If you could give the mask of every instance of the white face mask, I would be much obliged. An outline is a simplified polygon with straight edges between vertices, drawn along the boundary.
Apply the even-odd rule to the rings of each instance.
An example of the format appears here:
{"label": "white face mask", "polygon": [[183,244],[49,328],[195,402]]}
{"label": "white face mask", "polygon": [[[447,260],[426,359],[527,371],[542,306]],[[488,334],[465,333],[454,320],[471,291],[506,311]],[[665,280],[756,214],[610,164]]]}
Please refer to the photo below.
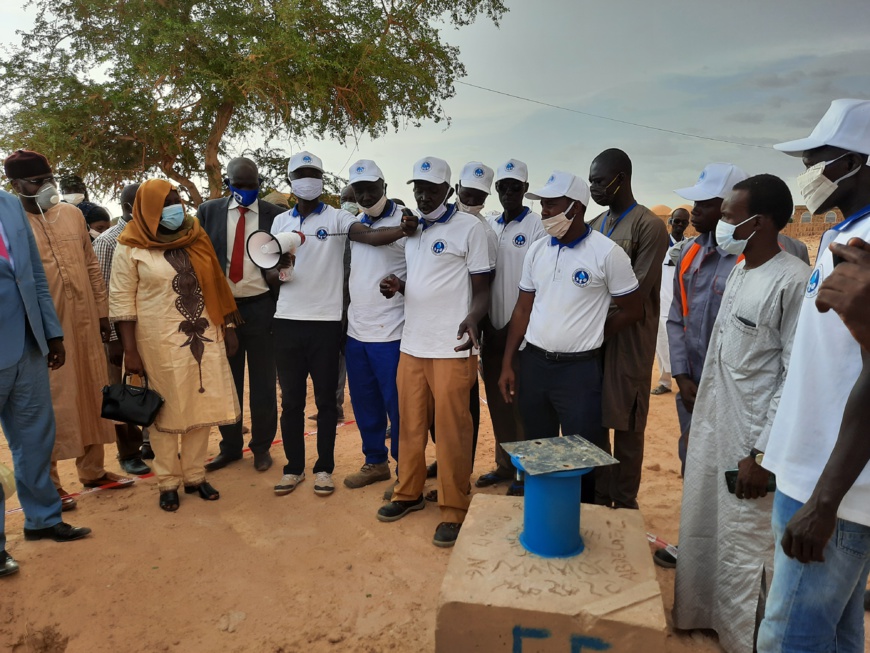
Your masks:
{"label": "white face mask", "polygon": [[456,204],[459,211],[465,212],[479,217],[484,207],[484,204],[478,205],[467,205],[458,200],[457,200]]}
{"label": "white face mask", "polygon": [[99,232],[93,229],[89,229],[89,234],[92,239],[95,239],[101,235],[101,232]]}
{"label": "white face mask", "polygon": [[23,197],[34,198],[38,207],[43,210],[48,210],[57,205],[60,201],[60,197],[56,186],[51,183],[45,183],[40,188],[35,195],[22,195]]}
{"label": "white face mask", "polygon": [[315,178],[300,178],[291,180],[291,189],[293,193],[297,198],[310,201],[319,198],[323,192],[323,180]]}
{"label": "white face mask", "polygon": [[542,218],[542,224],[546,232],[553,237],[560,239],[566,234],[573,222],[573,218],[568,218],[566,214],[570,211],[574,204],[572,201],[571,204],[562,212],[557,215],[547,218]]}
{"label": "white face mask", "polygon": [[342,209],[352,214],[352,215],[356,215],[360,212],[360,208],[358,204],[354,202],[344,202],[340,205]]}
{"label": "white face mask", "polygon": [[382,213],[386,205],[388,200],[385,194],[373,205],[370,207],[361,207],[362,211],[367,215],[373,217],[379,217]]}
{"label": "white face mask", "polygon": [[447,209],[446,205],[442,203],[440,206],[430,213],[424,213],[420,212],[421,217],[426,221],[431,223],[436,221],[442,217],[446,213]]}
{"label": "white face mask", "polygon": [[748,242],[756,232],[753,232],[746,240],[739,240],[734,238],[734,234],[737,228],[758,217],[754,215],[746,220],[736,225],[732,225],[720,219],[716,228],[716,237],[717,243],[723,250],[732,255],[739,256],[743,253]]}
{"label": "white face mask", "polygon": [[824,174],[825,167],[850,154],[846,153],[830,161],[818,163],[810,167],[803,173],[797,177],[796,182],[800,193],[810,213],[815,214],[822,205],[837,189],[841,181],[856,174],[860,171],[860,166],[835,181],[831,181]]}
{"label": "white face mask", "polygon": [[84,200],[84,194],[78,193],[72,193],[70,194],[64,194],[63,197],[64,201],[73,205],[77,205]]}

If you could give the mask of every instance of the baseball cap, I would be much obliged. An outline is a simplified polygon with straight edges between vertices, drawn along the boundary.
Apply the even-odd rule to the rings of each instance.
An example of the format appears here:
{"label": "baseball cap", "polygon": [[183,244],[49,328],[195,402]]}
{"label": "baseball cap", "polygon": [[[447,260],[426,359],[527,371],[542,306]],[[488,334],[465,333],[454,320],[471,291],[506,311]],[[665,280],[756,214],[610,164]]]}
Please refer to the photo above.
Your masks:
{"label": "baseball cap", "polygon": [[350,166],[349,173],[349,183],[352,184],[356,182],[372,182],[385,179],[379,166],[374,161],[370,160],[361,159]]}
{"label": "baseball cap", "polygon": [[319,157],[307,151],[301,151],[291,157],[288,163],[288,174],[298,169],[308,167],[324,172],[322,161]]}
{"label": "baseball cap", "polygon": [[515,159],[511,159],[499,166],[496,177],[496,181],[509,178],[518,180],[524,183],[528,181],[528,169],[525,163]]}
{"label": "baseball cap", "polygon": [[494,171],[483,163],[479,162],[469,162],[463,168],[460,174],[459,183],[465,188],[480,190],[488,194],[491,194],[491,187],[494,175]]}
{"label": "baseball cap", "polygon": [[695,185],[687,188],[677,189],[674,192],[685,199],[692,201],[703,201],[715,198],[724,198],[732,189],[735,184],[748,178],[747,174],[734,164],[726,163],[709,163],[702,171]]}
{"label": "baseball cap", "polygon": [[435,184],[450,183],[451,173],[450,167],[445,160],[434,157],[425,157],[414,164],[412,178],[406,183],[410,184],[416,181],[427,181]]}
{"label": "baseball cap", "polygon": [[588,206],[590,195],[590,190],[585,180],[569,172],[554,170],[542,188],[525,194],[525,198],[536,200],[565,197],[581,202],[584,206]]}
{"label": "baseball cap", "polygon": [[827,111],[813,130],[809,137],[774,145],[774,148],[793,156],[802,156],[804,151],[824,146],[832,146],[859,153],[870,155],[870,100],[850,99],[838,99],[833,101]]}

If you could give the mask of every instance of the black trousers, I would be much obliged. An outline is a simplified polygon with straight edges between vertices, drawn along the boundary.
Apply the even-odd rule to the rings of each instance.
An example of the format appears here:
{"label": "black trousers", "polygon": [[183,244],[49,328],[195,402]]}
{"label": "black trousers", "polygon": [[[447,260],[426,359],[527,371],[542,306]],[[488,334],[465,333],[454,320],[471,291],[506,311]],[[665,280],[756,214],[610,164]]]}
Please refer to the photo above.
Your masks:
{"label": "black trousers", "polygon": [[[237,299],[237,305],[244,322],[235,329],[240,343],[235,355],[228,359],[241,409],[244,413],[244,388],[245,366],[247,360],[250,393],[249,398],[249,408],[251,419],[251,435],[249,446],[254,453],[262,453],[268,451],[276,435],[277,422],[276,374],[272,328],[272,324],[275,311],[275,300],[268,292],[256,297]],[[237,423],[220,427],[221,436],[220,452],[230,456],[241,456],[244,444],[241,418]]]}
{"label": "black trousers", "polygon": [[336,388],[338,381],[339,355],[342,330],[340,321],[307,321],[275,319],[273,323],[275,361],[282,394],[282,413],[280,421],[285,455],[288,461],[284,468],[284,474],[302,474],[305,469],[304,423],[308,375],[312,380],[317,411],[317,448],[318,456],[313,471],[333,473],[334,467],[334,452],[337,421]]}
{"label": "black trousers", "polygon": [[[540,354],[526,348],[520,354],[520,382],[518,390],[519,409],[523,419],[525,435],[527,439],[558,437],[561,428],[562,435],[580,435],[605,451],[609,445],[607,432],[602,426],[602,408],[601,401],[602,379],[602,360],[598,357],[576,361],[559,361],[547,360]],[[582,502],[595,503],[595,475],[594,470],[582,476]]]}

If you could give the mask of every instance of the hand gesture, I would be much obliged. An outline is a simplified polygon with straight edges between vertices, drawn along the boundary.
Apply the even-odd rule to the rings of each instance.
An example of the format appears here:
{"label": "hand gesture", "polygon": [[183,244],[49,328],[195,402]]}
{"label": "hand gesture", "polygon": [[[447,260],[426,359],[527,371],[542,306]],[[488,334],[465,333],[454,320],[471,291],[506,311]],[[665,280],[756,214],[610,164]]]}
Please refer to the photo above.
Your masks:
{"label": "hand gesture", "polygon": [[410,209],[405,208],[402,212],[403,214],[401,221],[401,228],[404,236],[409,237],[414,235],[418,229],[419,220]]}
{"label": "hand gesture", "polygon": [[464,336],[468,335],[468,340],[462,344],[454,348],[455,352],[465,351],[471,349],[472,347],[479,348],[479,335],[477,323],[467,317],[459,326],[457,336],[457,340],[461,340]]}
{"label": "hand gesture", "polygon": [[396,293],[400,291],[401,283],[398,277],[393,274],[391,274],[380,281],[379,287],[381,294],[388,299],[390,299],[394,297]]}

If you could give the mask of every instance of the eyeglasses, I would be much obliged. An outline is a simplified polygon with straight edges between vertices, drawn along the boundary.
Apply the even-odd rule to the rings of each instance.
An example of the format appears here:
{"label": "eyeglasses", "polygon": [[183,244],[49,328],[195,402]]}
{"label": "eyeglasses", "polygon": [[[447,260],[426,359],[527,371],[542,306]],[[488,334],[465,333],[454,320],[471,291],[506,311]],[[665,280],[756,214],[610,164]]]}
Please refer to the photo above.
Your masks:
{"label": "eyeglasses", "polygon": [[41,184],[50,183],[55,184],[58,182],[54,176],[46,176],[48,177],[34,178],[21,178],[21,182],[22,181],[32,184]]}

